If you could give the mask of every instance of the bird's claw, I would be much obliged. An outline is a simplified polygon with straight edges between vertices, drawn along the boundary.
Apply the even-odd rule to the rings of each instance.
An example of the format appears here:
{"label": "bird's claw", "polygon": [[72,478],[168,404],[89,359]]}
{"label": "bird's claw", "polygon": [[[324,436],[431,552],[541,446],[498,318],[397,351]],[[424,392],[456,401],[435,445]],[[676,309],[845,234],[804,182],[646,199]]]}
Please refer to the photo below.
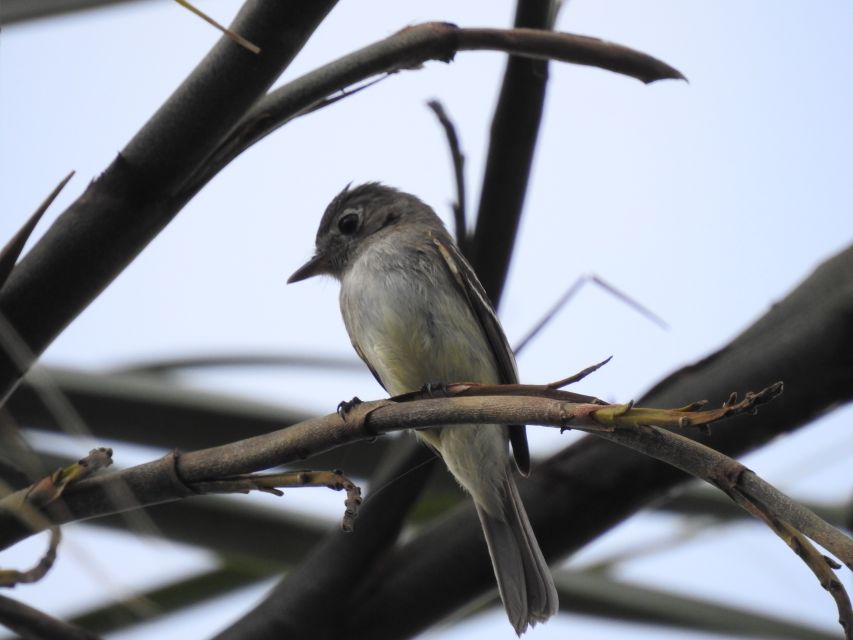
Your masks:
{"label": "bird's claw", "polygon": [[438,395],[442,397],[447,397],[448,393],[448,385],[444,382],[430,382],[423,385],[420,392],[430,397],[434,397]]}
{"label": "bird's claw", "polygon": [[351,410],[355,406],[363,402],[356,396],[348,401],[341,401],[338,405],[336,411],[339,416],[342,420],[346,420],[346,416]]}

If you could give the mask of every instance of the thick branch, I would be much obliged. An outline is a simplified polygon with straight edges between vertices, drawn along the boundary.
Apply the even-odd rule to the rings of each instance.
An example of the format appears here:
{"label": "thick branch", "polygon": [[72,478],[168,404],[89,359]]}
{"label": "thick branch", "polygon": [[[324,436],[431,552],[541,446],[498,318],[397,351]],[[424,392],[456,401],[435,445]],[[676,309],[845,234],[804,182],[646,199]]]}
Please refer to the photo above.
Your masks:
{"label": "thick branch", "polygon": [[76,626],[56,619],[36,609],[4,596],[0,596],[0,623],[17,633],[22,638],[28,640],[98,640],[98,636]]}
{"label": "thick branch", "polygon": [[[532,60],[511,56],[508,61],[491,128],[488,155],[474,234],[470,242],[470,260],[495,308],[499,305],[506,278],[526,194],[529,175],[543,112],[548,76],[548,63],[542,60]],[[515,27],[552,28],[556,10],[556,0],[518,1],[515,19]]]}
{"label": "thick branch", "polygon": [[173,194],[197,168],[258,97],[262,95],[286,67],[334,4],[335,0],[265,2],[261,0],[248,0],[231,27],[262,48],[262,56],[251,54],[227,38],[222,39],[96,181],[58,219],[14,270],[0,294],[0,311],[15,328],[25,347],[20,358],[13,358],[6,349],[0,349],[0,401],[4,401],[32,362],[77,314],[89,304],[159,232],[186,203],[174,201]]}
{"label": "thick branch", "polygon": [[448,23],[426,23],[407,28],[385,39],[347,55],[302,76],[269,93],[252,108],[184,189],[182,197],[189,197],[232,160],[254,143],[335,93],[380,74],[416,69],[429,60],[450,62],[457,52],[468,50],[495,50],[531,58],[552,59],[564,62],[596,66],[639,79],[647,83],[663,79],[685,79],[679,71],[652,57],[624,46],[594,38],[564,33],[552,33],[529,29],[512,30],[460,28]]}
{"label": "thick branch", "polygon": [[0,5],[0,25],[4,26],[18,22],[61,15],[78,11],[96,8],[107,5],[125,3],[133,1],[137,2],[140,0],[40,0],[36,2],[29,0],[4,0]]}

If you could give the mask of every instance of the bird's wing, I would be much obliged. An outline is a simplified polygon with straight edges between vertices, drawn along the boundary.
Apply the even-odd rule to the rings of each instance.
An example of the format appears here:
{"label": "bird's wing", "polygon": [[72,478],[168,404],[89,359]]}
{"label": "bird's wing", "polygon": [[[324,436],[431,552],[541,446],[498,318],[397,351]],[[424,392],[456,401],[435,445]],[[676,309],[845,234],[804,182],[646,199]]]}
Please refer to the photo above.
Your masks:
{"label": "bird's wing", "polygon": [[388,391],[387,388],[380,378],[377,372],[371,364],[362,350],[359,346],[355,341],[351,340],[352,345],[357,354],[360,358],[366,365],[375,379],[386,392]]}
{"label": "bird's wing", "polygon": [[[471,308],[479,321],[496,361],[500,382],[506,384],[518,383],[518,375],[514,356],[498,319],[486,294],[473,269],[454,244],[433,236],[432,240],[448,268],[451,275],[468,301]],[[511,425],[508,430],[517,467],[524,476],[528,475],[530,468],[530,456],[524,425]]]}

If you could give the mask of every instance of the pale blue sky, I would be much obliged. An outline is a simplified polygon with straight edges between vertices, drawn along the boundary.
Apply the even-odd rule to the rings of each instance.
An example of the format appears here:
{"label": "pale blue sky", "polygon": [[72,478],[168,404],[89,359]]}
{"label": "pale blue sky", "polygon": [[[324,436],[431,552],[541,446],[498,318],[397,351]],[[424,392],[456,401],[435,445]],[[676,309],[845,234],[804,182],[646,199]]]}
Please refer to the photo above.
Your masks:
{"label": "pale blue sky", "polygon": [[[559,378],[612,354],[614,361],[583,386],[590,393],[622,401],[636,396],[664,374],[723,345],[805,277],[815,265],[853,240],[853,43],[853,5],[845,1],[571,1],[560,14],[558,29],[611,39],[657,56],[681,70],[691,81],[646,85],[599,70],[554,64],[530,193],[501,313],[510,341],[516,342],[577,276],[594,272],[654,310],[673,327],[666,333],[600,291],[586,288],[518,359],[523,381],[538,382]],[[467,158],[469,209],[475,210],[492,109],[504,63],[499,53],[461,53],[453,64],[429,63],[422,71],[402,73],[323,111],[299,119],[258,145],[221,173],[47,351],[46,363],[95,368],[170,355],[233,351],[352,353],[337,310],[337,286],[328,280],[285,287],[285,278],[311,253],[315,227],[328,200],[347,182],[378,179],[420,195],[447,220],[454,188],[444,137],[424,102],[440,98],[457,124]],[[4,28],[0,38],[0,238],[7,238],[70,168],[78,174],[40,225],[41,230],[102,170],[216,40],[216,32],[171,1],[152,0],[128,6]],[[688,559],[679,552],[629,564],[625,576],[753,604],[833,629],[835,614],[830,600],[801,565],[768,531],[755,529],[710,553],[700,544]],[[340,2],[286,75],[287,79],[407,25],[436,18],[470,26],[509,24],[513,2],[407,2]],[[841,499],[851,493],[850,409],[747,460],[751,466],[796,495]],[[104,598],[119,583],[140,586],[115,558],[146,557],[145,543],[75,528],[53,574],[40,586],[19,589],[15,595],[59,614],[70,610],[67,581],[90,584],[75,597]],[[198,382],[328,412],[343,398],[383,395],[370,376],[270,375],[264,372],[249,376],[207,375]],[[624,629],[565,616],[525,637],[624,638]],[[671,529],[666,521],[643,515],[597,543],[605,549]],[[231,600],[185,622],[199,638],[249,605]],[[139,581],[162,579],[163,567],[203,566],[203,555],[177,548],[151,573],[140,561]],[[465,630],[465,637],[514,638],[497,612]],[[237,2],[198,2],[220,21],[229,22]],[[539,454],[566,441],[566,436],[536,433],[532,445]],[[18,554],[38,554],[43,540],[4,555],[3,566],[16,565]],[[300,500],[338,509],[340,500],[316,492]],[[155,454],[129,455],[117,450],[119,463],[144,459]],[[154,627],[118,638],[153,637]],[[690,574],[672,568],[691,561]],[[801,458],[813,461],[796,472]]]}

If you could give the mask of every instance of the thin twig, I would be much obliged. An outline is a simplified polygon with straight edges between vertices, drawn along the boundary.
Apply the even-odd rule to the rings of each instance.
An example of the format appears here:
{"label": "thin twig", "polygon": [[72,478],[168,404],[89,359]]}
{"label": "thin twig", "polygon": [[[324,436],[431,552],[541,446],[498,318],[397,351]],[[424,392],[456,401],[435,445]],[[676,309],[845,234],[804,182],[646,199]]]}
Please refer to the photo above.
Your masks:
{"label": "thin twig", "polygon": [[247,493],[256,490],[283,496],[282,487],[324,487],[337,491],[345,490],[347,495],[345,502],[345,513],[343,517],[341,527],[344,532],[353,531],[353,521],[357,517],[359,508],[362,502],[360,487],[347,478],[340,470],[327,471],[302,470],[273,474],[249,474],[208,481],[195,482],[188,485],[199,494]]}
{"label": "thin twig", "polygon": [[197,8],[186,0],[174,0],[180,5],[193,13],[214,27],[236,43],[252,53],[256,54],[260,54],[261,50],[259,47],[234,31],[224,26]]}
{"label": "thin twig", "polygon": [[658,316],[623,292],[594,274],[587,274],[577,278],[519,342],[513,351],[517,356],[544,328],[574,296],[584,285],[590,282],[598,285],[665,330],[669,328],[668,324]]}
{"label": "thin twig", "polygon": [[[761,520],[795,552],[815,575],[822,587],[828,591],[835,602],[839,613],[839,622],[843,629],[847,640],[853,639],[853,612],[848,594],[833,571],[840,568],[838,564],[819,553],[815,547],[805,538],[799,530],[786,520],[784,515],[759,498],[743,481],[745,477],[755,474],[736,461],[722,464],[713,471],[712,482],[727,494],[731,499],[748,513]],[[848,568],[853,568],[853,559],[847,557],[846,561]]]}
{"label": "thin twig", "polygon": [[610,362],[613,356],[609,356],[608,358],[596,364],[586,368],[579,372],[573,375],[557,381],[552,382],[547,384],[546,387],[552,389],[560,389],[566,386],[573,384],[582,380],[602,367]]}
{"label": "thin twig", "polygon": [[50,570],[54,565],[57,555],[58,546],[61,540],[61,535],[59,527],[51,527],[48,549],[35,566],[28,570],[22,571],[11,569],[0,569],[0,586],[5,587],[13,587],[19,584],[28,584],[37,582],[43,578]]}
{"label": "thin twig", "polygon": [[604,280],[596,274],[592,274],[590,278],[593,282],[608,291],[615,297],[634,309],[639,313],[659,326],[661,329],[668,330],[669,326],[667,322],[655,314],[650,310],[626,294]]}
{"label": "thin twig", "polygon": [[196,356],[178,357],[137,362],[109,369],[109,374],[167,374],[188,369],[206,368],[251,367],[311,368],[364,371],[364,364],[353,357],[341,357],[333,356],[265,353],[230,353],[214,354]]}
{"label": "thin twig", "polygon": [[433,111],[444,129],[453,164],[457,196],[453,206],[456,242],[463,254],[467,254],[468,239],[467,234],[466,198],[464,172],[464,158],[454,124],[450,119],[441,103],[435,99],[427,102],[427,106]]}

